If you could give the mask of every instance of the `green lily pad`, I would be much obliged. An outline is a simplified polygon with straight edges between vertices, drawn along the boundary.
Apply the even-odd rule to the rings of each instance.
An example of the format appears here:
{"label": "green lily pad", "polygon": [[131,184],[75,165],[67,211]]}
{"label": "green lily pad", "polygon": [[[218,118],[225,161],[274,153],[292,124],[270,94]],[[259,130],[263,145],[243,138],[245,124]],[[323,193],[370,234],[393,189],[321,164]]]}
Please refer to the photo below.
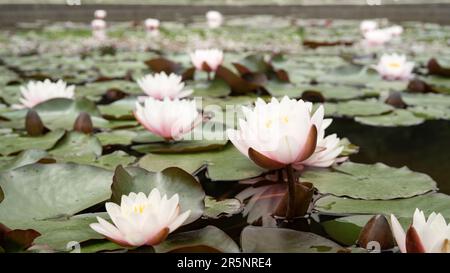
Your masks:
{"label": "green lily pad", "polygon": [[114,102],[110,104],[106,105],[100,105],[98,106],[100,113],[104,116],[108,118],[121,119],[134,119],[133,112],[135,108],[136,98],[132,97],[128,97]]}
{"label": "green lily pad", "polygon": [[346,245],[354,245],[357,241],[360,233],[362,229],[370,219],[374,215],[355,215],[353,216],[343,217],[321,223],[328,235],[340,243]]}
{"label": "green lily pad", "polygon": [[3,135],[0,136],[0,141],[3,145],[0,145],[0,154],[4,155],[8,155],[17,152],[30,149],[41,149],[46,150],[52,148],[59,139],[65,134],[64,130],[55,130],[57,131],[52,131],[44,135],[40,136],[31,137],[31,136]]}
{"label": "green lily pad", "polygon": [[335,103],[324,103],[324,107],[326,116],[344,116],[348,117],[361,116],[369,116],[378,115],[392,111],[394,108],[391,106],[378,101],[374,99],[358,101],[355,100],[343,102]]}
{"label": "green lily pad", "polygon": [[0,205],[0,222],[11,228],[27,228],[29,223],[36,221],[71,216],[79,212],[108,199],[111,195],[112,172],[97,167],[72,164],[32,164],[13,170],[7,172],[3,172],[0,176],[0,186],[4,192],[5,198]]}
{"label": "green lily pad", "polygon": [[243,252],[250,253],[309,253],[336,252],[342,248],[337,244],[330,240],[313,233],[297,231],[289,229],[279,228],[268,228],[251,226],[247,226],[241,233],[241,243]]}
{"label": "green lily pad", "polygon": [[115,151],[115,152],[105,155],[101,156],[94,161],[84,163],[86,164],[101,167],[110,170],[114,170],[117,166],[121,165],[123,166],[127,166],[135,162],[136,161],[136,157],[129,155],[126,153],[122,151]]}
{"label": "green lily pad", "polygon": [[98,138],[102,146],[113,145],[129,145],[133,142],[132,141],[138,134],[137,132],[129,130],[112,130],[114,131],[110,131],[102,132],[94,135]]}
{"label": "green lily pad", "polygon": [[199,252],[203,253],[208,252],[235,253],[241,252],[238,246],[225,232],[214,226],[209,225],[201,229],[169,235],[169,237],[159,245],[154,246],[155,252],[159,253],[176,252],[188,252],[190,253]]}
{"label": "green lily pad", "polygon": [[16,156],[7,157],[3,158],[0,159],[0,172],[15,169],[22,166],[35,163],[44,158],[48,155],[46,151],[34,149],[29,149],[31,150],[26,150],[22,152]]}
{"label": "green lily pad", "polygon": [[402,93],[402,98],[405,103],[409,105],[420,106],[425,106],[434,107],[436,106],[441,107],[445,107],[450,108],[450,97],[449,95],[437,94],[430,93],[422,94],[412,94],[404,93],[403,95]]}
{"label": "green lily pad", "polygon": [[344,196],[361,199],[390,199],[411,197],[429,192],[437,189],[436,182],[428,175],[411,171],[407,167],[399,168],[393,168],[381,163],[371,165],[348,162],[346,162],[338,166],[334,167],[332,171],[319,169],[308,170],[301,175],[304,181],[312,182],[317,189],[323,194],[332,194],[338,196]]}
{"label": "green lily pad", "polygon": [[355,121],[367,125],[374,126],[387,127],[408,126],[412,126],[420,124],[424,122],[424,119],[416,116],[409,111],[401,109],[397,109],[387,114],[376,116],[359,116],[355,117]]}
{"label": "green lily pad", "polygon": [[120,80],[114,80],[110,81],[104,81],[91,83],[81,86],[77,86],[75,92],[77,97],[86,97],[92,99],[97,100],[109,90],[119,90],[126,93],[131,94],[143,94],[143,91],[139,87],[137,83],[128,81]]}
{"label": "green lily pad", "polygon": [[54,148],[49,151],[49,154],[59,161],[85,162],[87,160],[93,160],[102,154],[102,146],[99,140],[94,136],[73,131],[75,132],[68,132],[65,137],[60,140]]}
{"label": "green lily pad", "polygon": [[450,216],[450,208],[448,205],[450,201],[450,196],[440,193],[431,193],[429,194],[404,199],[384,200],[357,200],[348,198],[331,196],[326,196],[318,200],[315,205],[315,209],[322,213],[343,215],[356,214],[383,214],[388,216],[392,214],[396,215],[397,217],[408,218],[412,216],[416,207],[424,211],[425,215],[430,215],[433,211],[441,213],[447,220]]}
{"label": "green lily pad", "polygon": [[141,153],[147,154],[148,153],[175,153],[198,152],[203,151],[214,150],[222,147],[226,145],[228,141],[226,138],[222,140],[193,140],[174,142],[176,143],[158,142],[149,144],[133,145],[132,149]]}
{"label": "green lily pad", "polygon": [[266,171],[259,167],[244,155],[241,154],[232,144],[228,144],[222,149],[203,152],[176,154],[162,154],[150,153],[141,158],[138,163],[139,166],[150,171],[160,171],[171,166],[176,166],[190,173],[193,173],[205,167],[206,167],[209,178],[213,180],[241,180],[258,176]]}
{"label": "green lily pad", "polygon": [[412,112],[415,116],[421,117],[427,119],[437,119],[450,120],[450,107],[435,105],[433,106],[420,106],[408,107],[408,111]]}
{"label": "green lily pad", "polygon": [[241,202],[237,199],[234,198],[217,201],[214,197],[208,196],[205,199],[205,207],[204,216],[211,218],[217,219],[221,216],[230,216],[235,214],[240,213],[243,207]]}
{"label": "green lily pad", "polygon": [[119,204],[122,195],[127,195],[131,192],[143,192],[148,195],[153,188],[158,188],[161,193],[166,194],[168,198],[175,194],[179,195],[180,205],[181,211],[191,210],[190,216],[184,224],[190,223],[202,216],[204,208],[204,200],[205,194],[199,182],[191,175],[180,169],[175,167],[169,168],[157,173],[149,172],[144,169],[136,167],[130,167],[124,168],[120,166],[115,170],[114,181],[112,185],[112,200]]}

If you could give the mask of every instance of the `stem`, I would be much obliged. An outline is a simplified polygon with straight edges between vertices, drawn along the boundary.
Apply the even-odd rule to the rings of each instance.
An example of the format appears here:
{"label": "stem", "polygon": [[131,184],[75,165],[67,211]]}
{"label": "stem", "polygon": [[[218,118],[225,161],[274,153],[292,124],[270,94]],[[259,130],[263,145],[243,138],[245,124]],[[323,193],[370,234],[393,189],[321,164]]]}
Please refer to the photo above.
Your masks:
{"label": "stem", "polygon": [[290,164],[286,166],[286,170],[288,183],[288,201],[286,215],[286,219],[288,220],[292,220],[295,216],[295,203],[296,205],[295,199],[296,195],[295,191],[296,187],[295,184],[296,182],[293,168],[291,164]]}

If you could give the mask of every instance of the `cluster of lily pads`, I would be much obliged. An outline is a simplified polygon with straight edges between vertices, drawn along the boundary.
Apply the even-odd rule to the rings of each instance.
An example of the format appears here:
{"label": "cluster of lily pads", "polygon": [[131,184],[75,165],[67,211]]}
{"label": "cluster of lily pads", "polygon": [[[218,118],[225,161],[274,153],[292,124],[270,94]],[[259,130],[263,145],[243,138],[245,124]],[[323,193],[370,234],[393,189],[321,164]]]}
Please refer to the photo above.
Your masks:
{"label": "cluster of lily pads", "polygon": [[[438,192],[437,183],[428,175],[381,164],[353,163],[347,158],[359,150],[348,139],[326,134],[325,130],[333,118],[344,117],[366,125],[383,127],[414,126],[429,120],[450,118],[450,90],[449,27],[408,22],[401,28],[383,20],[368,22],[319,20],[292,20],[262,17],[223,20],[216,14],[210,14],[209,29],[201,20],[185,24],[147,20],[141,25],[92,22],[92,30],[86,25],[55,24],[0,32],[0,251],[11,252],[25,251],[44,252],[72,251],[76,244],[82,252],[115,251],[138,251],[161,252],[184,251],[255,252],[366,252],[372,249],[407,252],[449,252],[450,196]],[[107,16],[98,12],[96,21]],[[206,47],[224,50],[197,50]],[[400,53],[406,56],[388,55],[384,53]],[[70,51],[59,47],[70,44]]]}

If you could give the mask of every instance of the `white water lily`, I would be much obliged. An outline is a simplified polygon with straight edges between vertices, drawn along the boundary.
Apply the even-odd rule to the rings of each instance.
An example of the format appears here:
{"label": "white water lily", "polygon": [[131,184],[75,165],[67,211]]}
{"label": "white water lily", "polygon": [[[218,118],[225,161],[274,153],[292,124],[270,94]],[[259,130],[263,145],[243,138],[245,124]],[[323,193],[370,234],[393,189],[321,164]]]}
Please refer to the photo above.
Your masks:
{"label": "white water lily", "polygon": [[392,26],[384,29],[384,31],[386,31],[392,35],[393,36],[400,36],[403,32],[403,27],[398,25],[394,25],[396,26]]}
{"label": "white water lily", "polygon": [[100,10],[95,10],[94,15],[95,18],[100,19],[105,19],[107,15],[107,12],[105,10],[99,9]]}
{"label": "white water lily", "polygon": [[148,33],[152,34],[154,35],[159,33],[160,20],[152,18],[149,18],[144,21],[144,23],[145,27]]}
{"label": "white water lily", "polygon": [[128,195],[122,195],[120,206],[111,202],[105,203],[106,210],[114,225],[98,216],[97,219],[98,223],[89,224],[91,228],[111,240],[121,245],[126,246],[156,245],[164,241],[168,234],[172,232],[182,225],[190,215],[190,209],[180,214],[179,198],[178,194],[173,195],[169,200],[166,195],[161,197],[159,190],[155,187],[148,196],[141,192],[137,194],[132,192]]}
{"label": "white water lily", "polygon": [[62,80],[55,82],[51,82],[48,78],[44,81],[31,81],[25,86],[21,86],[21,95],[22,95],[20,99],[21,105],[15,105],[14,108],[31,108],[42,102],[50,100],[56,98],[66,98],[70,99],[74,98],[74,92],[75,86],[73,85],[67,86],[67,83]]}
{"label": "white water lily", "polygon": [[413,75],[412,71],[414,67],[414,62],[407,62],[405,55],[401,55],[393,54],[389,55],[385,53],[381,58],[379,62],[376,66],[373,66],[382,77],[387,80],[407,80],[412,79]]}
{"label": "white water lily", "polygon": [[383,45],[388,42],[392,39],[392,35],[390,32],[383,29],[376,29],[374,30],[365,32],[363,35],[364,36],[364,40],[362,42],[363,45],[367,47],[372,47],[379,46]]}
{"label": "white water lily", "polygon": [[185,134],[189,132],[200,123],[202,119],[201,116],[197,110],[195,100],[182,100],[176,99],[172,100],[166,97],[164,100],[157,100],[149,96],[144,102],[144,106],[137,102],[134,114],[139,123],[144,126],[147,130],[168,140],[178,140]]}
{"label": "white water lily", "polygon": [[227,136],[240,152],[247,156],[257,164],[264,168],[272,169],[281,168],[289,164],[293,164],[298,168],[305,165],[322,167],[329,166],[336,162],[337,157],[341,152],[343,148],[339,146],[339,139],[334,135],[324,137],[326,128],[330,125],[332,119],[324,119],[324,110],[322,105],[312,115],[312,103],[301,100],[289,99],[286,95],[280,102],[274,97],[268,104],[261,99],[256,100],[254,110],[243,106],[244,119],[239,119],[239,130],[227,129]]}
{"label": "white water lily", "polygon": [[221,26],[223,22],[223,17],[221,13],[217,11],[211,10],[206,13],[206,17],[208,25],[211,28],[217,28]]}
{"label": "white water lily", "polygon": [[372,20],[363,20],[360,24],[360,31],[363,33],[365,33],[369,31],[372,31],[378,28],[378,23],[376,21]]}
{"label": "white water lily", "polygon": [[182,98],[188,96],[192,94],[193,90],[184,90],[185,85],[182,81],[182,77],[172,73],[168,76],[165,72],[161,72],[153,75],[147,75],[142,78],[137,80],[137,82],[140,87],[148,96],[161,100],[165,98],[175,99],[176,98]]}
{"label": "white water lily", "polygon": [[91,21],[91,26],[93,30],[104,30],[106,27],[106,22],[102,19],[95,19]]}
{"label": "white water lily", "polygon": [[223,63],[223,59],[224,59],[222,50],[217,49],[199,49],[194,52],[190,54],[192,64],[194,65],[197,70],[205,71],[207,72],[216,71],[219,66]]}
{"label": "white water lily", "polygon": [[429,253],[450,253],[450,224],[447,225],[446,221],[442,215],[434,212],[429,215],[428,219],[425,218],[424,212],[416,208],[413,218],[413,222],[412,224],[406,233],[395,216],[391,214],[391,228],[396,241],[399,248],[402,253],[412,252]]}

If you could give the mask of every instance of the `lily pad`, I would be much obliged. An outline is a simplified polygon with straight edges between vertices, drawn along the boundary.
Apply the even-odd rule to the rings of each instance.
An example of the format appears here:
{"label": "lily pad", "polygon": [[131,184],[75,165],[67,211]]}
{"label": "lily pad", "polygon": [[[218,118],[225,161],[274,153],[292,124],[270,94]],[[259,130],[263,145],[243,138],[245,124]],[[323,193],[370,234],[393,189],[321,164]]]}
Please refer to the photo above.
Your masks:
{"label": "lily pad", "polygon": [[102,154],[102,147],[100,142],[95,136],[89,135],[83,133],[75,132],[67,133],[65,137],[61,139],[54,148],[49,151],[49,154],[55,158],[60,161],[84,162],[87,160],[93,160]]}
{"label": "lily pad", "polygon": [[357,241],[362,228],[363,228],[373,215],[355,215],[353,216],[343,217],[321,223],[328,235],[332,237],[335,240],[345,245],[354,245]]}
{"label": "lily pad", "polygon": [[450,215],[450,208],[448,205],[450,201],[450,196],[440,193],[431,193],[429,194],[404,199],[384,200],[357,200],[348,198],[331,196],[326,196],[318,200],[315,205],[315,209],[322,213],[343,215],[356,214],[383,214],[388,216],[392,214],[396,215],[397,217],[408,218],[413,215],[415,208],[418,208],[424,211],[425,215],[430,215],[433,211],[441,213],[445,218],[449,219]]}
{"label": "lily pad", "polygon": [[96,134],[95,135],[98,139],[100,142],[102,146],[113,145],[129,145],[133,142],[132,141],[138,134],[137,132],[129,130],[115,130],[111,131],[107,131]]}
{"label": "lily pad", "polygon": [[31,150],[26,150],[17,155],[18,156],[7,157],[0,160],[0,172],[15,169],[22,166],[35,163],[44,158],[48,155],[46,151],[34,149],[29,149]]}
{"label": "lily pad", "polygon": [[57,131],[52,131],[44,135],[40,136],[33,137],[29,136],[5,135],[0,135],[0,141],[3,145],[0,145],[0,154],[4,155],[8,155],[17,152],[30,149],[41,149],[46,150],[52,148],[55,144],[64,134],[64,130],[55,130]]}
{"label": "lily pad", "polygon": [[397,109],[387,114],[376,116],[359,116],[355,117],[355,121],[367,125],[374,126],[387,127],[408,126],[412,126],[420,124],[424,122],[424,119],[416,116],[409,111],[401,109]]}
{"label": "lily pad", "polygon": [[111,194],[112,172],[97,167],[72,164],[32,164],[17,169],[2,173],[0,176],[0,186],[4,192],[5,198],[0,205],[0,221],[11,228],[27,228],[33,221],[46,220],[67,216],[71,216],[81,211],[108,199]]}
{"label": "lily pad", "polygon": [[429,192],[437,189],[436,182],[428,175],[411,171],[407,167],[399,168],[393,168],[381,163],[372,164],[374,165],[346,162],[338,166],[334,167],[332,171],[319,169],[308,170],[302,174],[302,180],[312,182],[317,189],[323,194],[332,194],[338,196],[344,196],[361,199],[390,199],[411,197]]}
{"label": "lily pad", "polygon": [[369,116],[378,115],[392,111],[394,108],[391,106],[378,101],[374,99],[358,101],[357,100],[335,103],[324,103],[325,112],[327,116],[344,116],[348,117],[361,116]]}
{"label": "lily pad", "polygon": [[143,192],[148,195],[152,189],[157,188],[162,194],[166,194],[169,198],[175,194],[179,195],[180,205],[181,211],[191,210],[190,216],[184,224],[190,223],[202,216],[204,208],[204,200],[205,194],[199,182],[191,175],[180,169],[175,167],[169,168],[157,173],[149,172],[144,169],[136,167],[130,167],[124,168],[120,166],[116,168],[112,188],[112,200],[119,204],[122,195],[127,195],[131,192]]}
{"label": "lily pad", "polygon": [[110,104],[106,105],[100,105],[98,106],[100,113],[104,116],[108,118],[121,119],[134,119],[133,115],[133,111],[135,108],[136,98],[130,97],[129,97],[114,102]]}
{"label": "lily pad", "polygon": [[203,152],[176,154],[162,154],[150,153],[141,158],[138,163],[139,166],[150,171],[160,171],[171,166],[176,166],[190,173],[194,173],[205,167],[206,167],[209,178],[213,180],[242,180],[248,178],[255,177],[266,171],[259,167],[246,157],[239,152],[232,144],[228,144],[222,149]]}
{"label": "lily pad", "polygon": [[341,249],[339,245],[330,240],[313,233],[297,231],[295,230],[280,228],[268,228],[251,226],[247,226],[242,232],[241,237],[241,243],[243,252],[250,253],[315,253],[332,252],[334,253]]}
{"label": "lily pad", "polygon": [[164,241],[161,244],[154,246],[155,252],[159,253],[174,252],[182,253],[187,252],[191,253],[198,252],[204,253],[207,252],[236,253],[241,252],[238,246],[226,233],[214,226],[210,226],[210,225],[198,230],[179,233],[170,236]]}
{"label": "lily pad", "polygon": [[234,198],[217,201],[214,197],[208,196],[205,199],[205,207],[204,216],[217,219],[221,216],[230,216],[235,214],[240,213],[243,207],[241,202],[237,199]]}
{"label": "lily pad", "polygon": [[193,140],[174,142],[176,143],[159,142],[148,144],[136,145],[132,146],[132,149],[144,154],[151,153],[175,153],[198,152],[203,151],[214,150],[222,147],[226,145],[228,141],[226,138],[222,140]]}

